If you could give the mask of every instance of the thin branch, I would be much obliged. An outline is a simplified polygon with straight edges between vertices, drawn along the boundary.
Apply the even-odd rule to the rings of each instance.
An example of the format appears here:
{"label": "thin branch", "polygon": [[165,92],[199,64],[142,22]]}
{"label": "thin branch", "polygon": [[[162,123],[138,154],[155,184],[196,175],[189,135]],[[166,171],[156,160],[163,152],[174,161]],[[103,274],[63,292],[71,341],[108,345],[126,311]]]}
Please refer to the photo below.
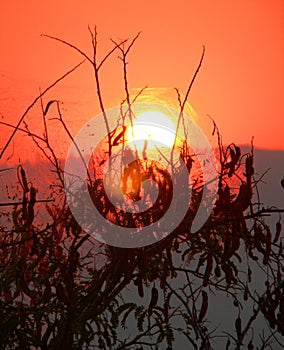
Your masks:
{"label": "thin branch", "polygon": [[16,129],[27,134],[27,136],[31,136],[40,140],[43,142],[45,142],[45,139],[44,138],[33,133],[25,129],[19,127],[17,128],[16,126],[6,122],[0,121],[0,125],[3,125],[8,126],[14,129]]}
{"label": "thin branch", "polygon": [[[14,202],[0,203],[0,207],[11,206],[20,205],[24,204],[24,202],[22,201],[18,202]],[[47,200],[49,199],[45,200],[37,200],[34,202],[31,203],[40,203],[53,202],[56,200],[52,199]],[[29,204],[30,202],[31,201],[26,201],[28,202],[25,202],[25,204]]]}
{"label": "thin branch", "polygon": [[183,112],[190,92],[194,82],[200,69],[204,58],[205,52],[205,46],[203,46],[203,50],[202,53],[198,66],[190,83],[186,92],[183,102],[181,103],[180,93],[179,93],[178,89],[176,89],[180,106],[180,111],[177,123],[174,141],[172,148],[171,157],[171,163],[172,165],[173,157],[173,153],[176,146],[177,141],[178,137],[178,131],[181,120],[182,118],[183,120]]}
{"label": "thin branch", "polygon": [[68,46],[73,49],[79,53],[87,60],[92,64],[93,64],[93,62],[88,55],[81,50],[79,48],[72,44],[64,40],[57,37],[52,36],[45,34],[41,34],[41,36],[46,37],[53,40],[57,41],[67,46]]}
{"label": "thin branch", "polygon": [[181,106],[181,111],[183,111],[188,98],[190,92],[194,82],[200,69],[204,58],[205,52],[205,46],[203,46],[203,49],[199,64],[190,83],[186,93],[185,96],[184,100]]}
{"label": "thin branch", "polygon": [[102,60],[97,67],[98,71],[104,63],[113,52],[122,45],[127,42],[127,39],[123,41],[115,46]]}
{"label": "thin branch", "polygon": [[2,150],[0,154],[0,159],[1,159],[9,145],[16,133],[20,125],[26,116],[27,114],[31,109],[37,102],[43,96],[52,88],[69,75],[73,72],[86,61],[84,60],[68,71],[45,89],[41,94],[37,96],[34,100],[28,107],[24,113],[21,117],[12,133],[7,142]]}
{"label": "thin branch", "polygon": [[68,128],[63,119],[59,105],[59,101],[56,101],[57,105],[57,109],[59,117],[59,120],[63,126],[64,129],[77,150],[80,157],[86,169],[88,179],[91,185],[91,178],[90,174],[88,170],[88,167],[82,154],[78,146],[70,132]]}

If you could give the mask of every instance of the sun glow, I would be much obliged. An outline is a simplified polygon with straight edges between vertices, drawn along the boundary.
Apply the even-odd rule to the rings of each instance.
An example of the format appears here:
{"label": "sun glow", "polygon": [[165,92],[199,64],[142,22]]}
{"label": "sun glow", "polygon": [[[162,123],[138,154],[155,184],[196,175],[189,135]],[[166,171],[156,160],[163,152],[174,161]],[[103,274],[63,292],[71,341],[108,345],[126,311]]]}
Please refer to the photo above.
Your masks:
{"label": "sun glow", "polygon": [[172,147],[174,143],[175,137],[175,129],[174,125],[170,119],[164,114],[160,112],[156,111],[149,111],[139,114],[133,121],[133,126],[129,125],[127,131],[127,136],[128,142],[134,146],[139,150],[146,148],[148,149],[163,146],[168,147]]}

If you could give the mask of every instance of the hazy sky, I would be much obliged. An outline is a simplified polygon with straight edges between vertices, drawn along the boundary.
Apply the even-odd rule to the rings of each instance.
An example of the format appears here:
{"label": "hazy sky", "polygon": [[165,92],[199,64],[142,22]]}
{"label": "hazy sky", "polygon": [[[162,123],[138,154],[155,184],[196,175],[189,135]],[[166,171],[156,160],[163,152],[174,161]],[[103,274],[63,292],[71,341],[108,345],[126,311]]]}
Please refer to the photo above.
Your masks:
{"label": "hazy sky", "polygon": [[[284,113],[283,95],[284,85],[284,0],[250,0],[229,1],[221,0],[129,1],[82,1],[53,0],[44,2],[12,0],[1,3],[0,18],[0,44],[1,48],[0,63],[0,113],[14,121],[19,117],[25,106],[38,92],[39,86],[44,87],[81,60],[80,56],[69,48],[39,35],[45,33],[60,37],[77,45],[91,54],[90,36],[86,27],[97,25],[99,36],[99,53],[103,56],[112,46],[109,37],[116,40],[134,37],[139,31],[143,32],[129,56],[129,80],[131,89],[144,86],[178,88],[184,92],[198,64],[202,50],[202,45],[206,45],[206,53],[202,68],[190,96],[190,102],[202,119],[209,113],[220,126],[225,142],[249,143],[253,135],[257,147],[273,149],[284,149],[283,135],[284,131],[283,117]],[[68,120],[75,129],[98,112],[98,108],[94,92],[90,90],[93,83],[92,71],[87,64],[55,91],[67,102]],[[102,71],[102,83],[107,109],[117,104],[123,97],[121,65],[115,54]]]}

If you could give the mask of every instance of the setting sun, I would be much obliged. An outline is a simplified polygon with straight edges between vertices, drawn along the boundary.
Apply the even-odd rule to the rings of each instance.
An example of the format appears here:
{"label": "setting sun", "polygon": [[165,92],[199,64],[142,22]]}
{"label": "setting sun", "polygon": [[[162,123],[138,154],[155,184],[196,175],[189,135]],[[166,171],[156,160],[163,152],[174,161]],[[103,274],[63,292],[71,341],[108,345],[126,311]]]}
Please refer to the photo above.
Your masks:
{"label": "setting sun", "polygon": [[160,112],[156,111],[149,111],[139,114],[133,121],[133,126],[129,126],[127,130],[127,138],[129,143],[133,143],[138,150],[142,150],[145,146],[149,149],[161,146],[172,147],[174,143],[175,135],[175,128],[173,124],[169,118],[164,114]]}

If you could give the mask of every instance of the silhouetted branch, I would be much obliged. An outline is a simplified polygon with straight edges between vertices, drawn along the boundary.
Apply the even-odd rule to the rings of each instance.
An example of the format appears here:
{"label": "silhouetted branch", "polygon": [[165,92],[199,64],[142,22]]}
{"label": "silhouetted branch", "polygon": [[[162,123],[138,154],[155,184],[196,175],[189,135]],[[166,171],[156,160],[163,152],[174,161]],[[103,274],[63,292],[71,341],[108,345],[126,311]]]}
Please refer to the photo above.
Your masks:
{"label": "silhouetted branch", "polygon": [[[23,205],[25,203],[22,201],[18,202],[14,202],[0,203],[0,207],[13,206],[19,205]],[[54,199],[49,199],[45,200],[43,199],[41,200],[39,199],[35,201],[35,203],[39,203],[54,202]],[[27,204],[31,203],[30,201],[26,201],[28,202],[24,202]]]}
{"label": "silhouetted branch", "polygon": [[41,97],[45,95],[48,91],[73,72],[85,62],[86,61],[82,61],[59,78],[53,83],[46,88],[41,94],[37,96],[34,100],[28,107],[24,113],[19,120],[14,129],[14,130],[6,143],[0,154],[0,159],[1,159],[6,150],[17,131],[20,125],[26,116],[27,114],[33,107]]}

